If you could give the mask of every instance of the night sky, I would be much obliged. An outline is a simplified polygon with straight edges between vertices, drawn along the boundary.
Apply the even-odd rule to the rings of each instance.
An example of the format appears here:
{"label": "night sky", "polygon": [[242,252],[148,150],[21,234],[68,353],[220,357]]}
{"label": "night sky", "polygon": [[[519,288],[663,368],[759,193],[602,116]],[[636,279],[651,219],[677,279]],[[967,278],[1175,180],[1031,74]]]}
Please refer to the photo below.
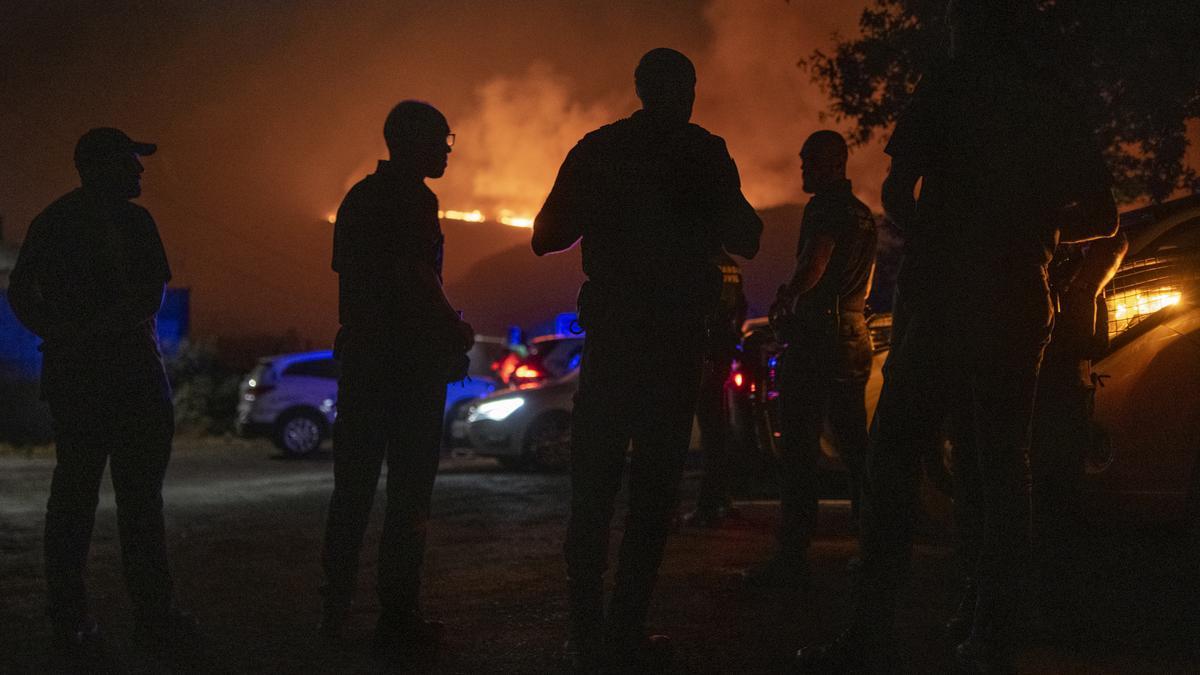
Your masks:
{"label": "night sky", "polygon": [[[491,219],[535,214],[565,153],[584,132],[636,110],[631,73],[640,55],[654,46],[674,46],[693,57],[699,73],[695,121],[727,139],[751,201],[759,209],[802,201],[796,152],[807,133],[837,122],[818,118],[829,104],[796,61],[829,43],[832,32],[853,33],[864,0],[605,0],[480,2],[465,0],[342,3],[329,1],[168,1],[107,3],[44,2],[5,7],[0,28],[0,204],[6,241],[19,243],[32,216],[77,183],[70,157],[76,137],[93,126],[115,126],[161,147],[146,163],[143,202],[158,220],[178,285],[193,288],[193,330],[202,335],[282,332],[291,327],[317,342],[328,340],[336,328],[335,277],[328,267],[331,228],[327,220],[346,189],[386,156],[380,129],[389,107],[402,98],[426,99],[444,110],[458,136],[446,178],[430,182],[444,209],[479,210]],[[448,248],[448,288],[476,262],[528,235],[496,223],[459,224]],[[862,198],[875,205],[885,160],[878,145],[856,151],[850,168]]]}

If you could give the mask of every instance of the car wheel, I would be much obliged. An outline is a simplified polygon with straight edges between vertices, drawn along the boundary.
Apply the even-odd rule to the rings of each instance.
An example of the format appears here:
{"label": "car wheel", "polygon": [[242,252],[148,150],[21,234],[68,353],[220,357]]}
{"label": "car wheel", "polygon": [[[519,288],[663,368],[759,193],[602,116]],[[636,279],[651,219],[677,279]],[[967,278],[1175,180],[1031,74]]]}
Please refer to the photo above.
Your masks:
{"label": "car wheel", "polygon": [[571,439],[570,416],[564,413],[552,413],[536,418],[531,424],[526,434],[525,443],[525,456],[529,458],[537,468],[549,471],[561,470],[567,467],[570,461],[570,443]]}
{"label": "car wheel", "polygon": [[476,399],[472,398],[468,398],[453,404],[447,413],[444,419],[442,444],[444,448],[470,447],[470,442],[467,438],[459,441],[453,438],[453,427],[456,422],[465,422],[467,415],[467,411]]}
{"label": "car wheel", "polygon": [[313,411],[305,410],[293,410],[282,415],[276,425],[274,441],[277,447],[289,456],[298,457],[307,455],[318,449],[325,435],[325,422],[319,414]]}

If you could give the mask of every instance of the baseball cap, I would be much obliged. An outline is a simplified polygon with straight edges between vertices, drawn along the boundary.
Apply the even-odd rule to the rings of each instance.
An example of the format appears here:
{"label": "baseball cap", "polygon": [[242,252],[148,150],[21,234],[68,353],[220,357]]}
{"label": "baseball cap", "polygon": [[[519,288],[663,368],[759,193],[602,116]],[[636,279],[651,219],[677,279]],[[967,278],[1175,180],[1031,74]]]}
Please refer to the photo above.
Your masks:
{"label": "baseball cap", "polygon": [[74,154],[74,162],[77,167],[84,165],[106,160],[115,155],[131,153],[143,156],[152,155],[157,149],[156,144],[134,141],[120,129],[103,127],[91,129],[80,137],[75,147]]}

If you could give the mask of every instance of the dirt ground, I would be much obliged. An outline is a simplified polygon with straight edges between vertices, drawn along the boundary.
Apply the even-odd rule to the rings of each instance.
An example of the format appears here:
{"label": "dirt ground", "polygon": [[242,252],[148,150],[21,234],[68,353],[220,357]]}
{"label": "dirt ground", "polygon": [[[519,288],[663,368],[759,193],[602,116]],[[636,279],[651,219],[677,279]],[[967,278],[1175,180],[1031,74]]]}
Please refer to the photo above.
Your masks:
{"label": "dirt ground", "polygon": [[[319,550],[325,507],[332,484],[332,464],[327,453],[313,459],[284,460],[265,442],[214,439],[178,441],[165,492],[171,557],[179,601],[201,619],[208,650],[197,672],[344,673],[385,672],[367,653],[375,613],[372,555],[365,555],[351,646],[338,651],[320,647],[313,635],[318,613]],[[435,490],[424,595],[425,612],[449,625],[448,643],[436,673],[561,673],[559,655],[565,624],[564,569],[560,552],[570,486],[566,476],[501,470],[491,459],[446,458]],[[739,584],[738,571],[768,554],[778,505],[766,501],[740,503],[741,519],[717,530],[682,530],[671,540],[651,617],[651,627],[671,635],[678,650],[673,673],[781,673],[799,645],[833,637],[848,614],[850,596],[846,562],[856,552],[845,501],[823,502],[820,534],[812,552],[814,583],[809,591],[791,594],[750,593]],[[1200,613],[1196,596],[1185,589],[1181,539],[1173,528],[1128,524],[1098,527],[1086,533],[1090,592],[1077,600],[1082,629],[1073,648],[1046,642],[1033,633],[1020,670],[1031,673],[1200,673]],[[51,458],[0,456],[0,668],[6,673],[39,673],[48,670],[49,629],[44,616],[39,536],[52,463]],[[927,535],[917,547],[914,577],[902,602],[899,626],[909,671],[916,673],[948,672],[950,646],[940,638],[939,626],[952,607],[957,580],[950,536]],[[129,643],[130,608],[122,586],[111,490],[104,488],[88,574],[94,610],[130,673],[164,672]],[[368,552],[377,544],[378,508],[367,541]],[[686,480],[685,495],[695,493],[695,472]]]}

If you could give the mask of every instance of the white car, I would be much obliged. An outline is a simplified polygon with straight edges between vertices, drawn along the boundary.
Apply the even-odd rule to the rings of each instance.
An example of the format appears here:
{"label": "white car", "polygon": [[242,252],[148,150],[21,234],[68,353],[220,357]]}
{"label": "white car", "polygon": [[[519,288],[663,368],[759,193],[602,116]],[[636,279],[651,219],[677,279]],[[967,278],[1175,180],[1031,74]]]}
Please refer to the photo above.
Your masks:
{"label": "white car", "polygon": [[578,388],[579,367],[585,338],[578,335],[556,334],[535,338],[530,344],[528,357],[516,364],[510,382],[516,384],[512,388],[497,391],[471,403],[464,417],[455,423],[463,427],[477,455],[496,458],[504,467],[515,468],[531,465],[548,470],[562,469],[570,462],[570,424],[574,395]]}
{"label": "white car", "polygon": [[[262,358],[240,385],[236,422],[237,431],[242,437],[267,436],[288,456],[301,456],[314,452],[329,435],[336,415],[337,387],[340,368],[329,349]],[[496,341],[486,338],[477,338],[477,348],[472,350],[472,366],[467,380],[449,384],[447,388],[446,411],[448,416],[463,403],[493,391],[497,387],[489,369],[492,362],[488,348]]]}

